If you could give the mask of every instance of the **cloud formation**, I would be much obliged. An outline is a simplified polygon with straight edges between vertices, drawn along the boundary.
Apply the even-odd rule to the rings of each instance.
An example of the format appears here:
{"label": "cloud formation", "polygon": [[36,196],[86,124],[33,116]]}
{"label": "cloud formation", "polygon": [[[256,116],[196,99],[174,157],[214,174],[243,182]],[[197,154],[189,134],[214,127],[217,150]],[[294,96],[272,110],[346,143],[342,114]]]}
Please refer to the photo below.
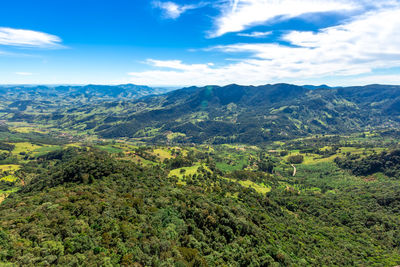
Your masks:
{"label": "cloud formation", "polygon": [[205,4],[204,3],[200,3],[195,5],[180,5],[176,3],[168,1],[169,2],[153,1],[152,3],[154,8],[155,7],[161,9],[163,12],[164,17],[168,19],[175,19],[179,18],[182,14],[189,10],[194,9],[196,9],[204,6]]}
{"label": "cloud formation", "polygon": [[21,29],[17,29],[4,27],[0,27],[0,45],[27,47],[49,48],[60,47],[62,40],[57,36],[41,32],[29,30]]}
{"label": "cloud formation", "polygon": [[353,10],[362,6],[357,1],[351,0],[304,0],[300,1],[296,0],[236,0],[232,1],[229,1],[222,5],[220,5],[220,14],[215,21],[215,29],[208,34],[210,38],[218,37],[231,32],[239,32],[253,26],[265,24],[267,22],[280,17],[287,19],[299,16],[303,14],[321,12],[344,11],[348,11]]}
{"label": "cloud formation", "polygon": [[16,75],[25,76],[30,76],[34,74],[30,72],[29,72],[15,72]]}
{"label": "cloud formation", "polygon": [[[147,63],[160,69],[130,73],[132,82],[163,85],[194,85],[239,83],[246,84],[263,84],[273,81],[285,81],[306,78],[312,78],[348,76],[373,74],[373,70],[400,67],[400,5],[393,1],[393,5],[389,8],[374,9],[353,18],[342,25],[325,28],[317,32],[301,31],[291,31],[286,33],[280,38],[289,45],[281,43],[240,43],[216,46],[209,49],[226,53],[231,57],[237,55],[237,61],[221,66],[215,66],[211,64],[186,64],[178,60],[163,61],[151,59]],[[247,55],[243,59],[243,54]]]}
{"label": "cloud formation", "polygon": [[239,33],[236,35],[245,37],[260,38],[264,38],[272,34],[272,31],[268,31],[266,32],[259,32],[243,33]]}

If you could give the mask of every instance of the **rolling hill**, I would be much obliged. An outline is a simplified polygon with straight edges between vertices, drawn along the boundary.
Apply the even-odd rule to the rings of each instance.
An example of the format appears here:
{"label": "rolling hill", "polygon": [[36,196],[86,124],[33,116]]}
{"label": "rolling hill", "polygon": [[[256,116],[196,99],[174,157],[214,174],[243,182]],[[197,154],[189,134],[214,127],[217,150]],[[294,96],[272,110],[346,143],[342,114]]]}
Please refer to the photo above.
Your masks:
{"label": "rolling hill", "polygon": [[[233,84],[225,86],[188,87],[161,95],[149,95],[136,99],[125,92],[121,93],[122,87],[101,86],[90,96],[97,101],[89,99],[67,106],[52,107],[49,113],[50,104],[42,101],[39,113],[37,106],[31,105],[34,112],[21,108],[21,105],[30,106],[21,100],[9,101],[3,112],[7,111],[9,121],[25,120],[50,124],[67,129],[71,128],[83,130],[96,134],[104,138],[115,138],[126,137],[149,142],[220,143],[259,143],[305,136],[312,134],[329,134],[348,133],[395,127],[400,125],[400,86],[374,85],[359,87],[347,87],[331,88],[326,86],[316,87],[281,84],[258,86],[242,86]],[[65,87],[53,91],[55,97],[62,97]],[[86,87],[82,87],[75,92],[81,92],[82,98]],[[140,89],[149,92],[146,88]]]}

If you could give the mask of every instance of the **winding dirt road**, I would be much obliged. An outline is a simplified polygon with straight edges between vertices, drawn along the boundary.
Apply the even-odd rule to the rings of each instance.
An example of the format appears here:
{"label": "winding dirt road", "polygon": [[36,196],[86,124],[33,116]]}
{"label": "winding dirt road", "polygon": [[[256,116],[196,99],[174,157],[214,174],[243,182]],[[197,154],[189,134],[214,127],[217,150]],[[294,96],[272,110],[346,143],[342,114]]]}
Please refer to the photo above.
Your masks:
{"label": "winding dirt road", "polygon": [[293,175],[291,176],[295,176],[296,174],[296,168],[292,163],[291,166],[292,166],[294,170],[293,171]]}

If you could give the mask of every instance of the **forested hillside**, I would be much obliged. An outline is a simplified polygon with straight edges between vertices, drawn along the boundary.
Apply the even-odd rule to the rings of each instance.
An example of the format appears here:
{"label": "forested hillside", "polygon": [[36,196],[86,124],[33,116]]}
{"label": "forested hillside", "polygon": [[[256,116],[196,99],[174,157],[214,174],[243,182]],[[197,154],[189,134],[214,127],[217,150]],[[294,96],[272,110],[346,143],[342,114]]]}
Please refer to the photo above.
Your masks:
{"label": "forested hillside", "polygon": [[345,158],[339,158],[335,159],[335,161],[339,167],[349,170],[356,175],[362,175],[364,176],[374,174],[378,172],[382,172],[391,177],[400,177],[400,150],[395,150],[390,152],[383,152],[379,154],[375,153],[366,157],[360,157],[360,155],[350,155]]}
{"label": "forested hillside", "polygon": [[122,0],[1,0],[0,13],[0,267],[270,267],[400,267],[400,0]]}
{"label": "forested hillside", "polygon": [[400,264],[400,236],[399,197],[400,193],[399,116],[400,87],[376,85],[346,88],[312,87],[277,84],[254,87],[234,85],[223,87],[214,86],[185,88],[164,94],[139,97],[136,93],[151,94],[153,90],[131,86],[121,88],[105,87],[72,87],[3,89],[0,114],[0,264],[23,266],[362,266],[395,266]]}
{"label": "forested hillside", "polygon": [[[330,165],[301,166],[298,177],[286,178],[284,172],[274,176],[262,172],[245,170],[230,172],[217,170],[209,153],[192,152],[172,158],[168,161],[150,164],[135,163],[128,159],[120,159],[121,153],[111,155],[93,148],[68,148],[40,156],[26,164],[15,173],[19,177],[25,177],[25,185],[17,192],[10,195],[0,206],[0,262],[28,266],[56,265],[63,266],[310,266],[393,266],[400,263],[399,245],[400,241],[398,209],[399,183],[388,180],[363,183]],[[192,165],[199,161],[205,166],[194,174],[184,173],[181,178],[167,173],[174,173],[173,168]],[[146,148],[136,149],[136,154],[155,161]],[[259,184],[255,188],[244,186],[240,179],[246,180],[246,184]],[[260,190],[262,183],[271,188],[265,192]],[[273,159],[273,167],[279,168]]]}
{"label": "forested hillside", "polygon": [[8,86],[0,85],[0,97],[2,100],[0,103],[0,120],[24,121],[29,122],[40,120],[44,117],[48,120],[57,120],[62,117],[58,115],[61,109],[77,107],[88,104],[104,103],[106,101],[113,101],[132,100],[151,95],[155,95],[167,92],[167,88],[152,88],[145,86],[141,86],[130,84],[111,86],[101,85],[71,86],[30,86],[26,85],[16,86]]}
{"label": "forested hillside", "polygon": [[[255,86],[230,85],[225,87],[211,86],[200,88],[195,87],[185,88],[157,96],[149,96],[134,100],[138,95],[129,94],[121,87],[96,87],[97,93],[87,96],[85,101],[70,105],[59,105],[43,100],[38,102],[34,99],[41,98],[40,93],[32,93],[30,101],[12,99],[6,95],[8,101],[2,104],[3,108],[0,112],[0,118],[15,122],[22,121],[40,124],[52,125],[59,128],[72,129],[98,135],[104,138],[130,138],[147,142],[204,143],[251,143],[255,144],[316,134],[338,134],[390,128],[400,125],[399,103],[400,99],[400,86],[369,85],[364,87],[330,88],[325,86],[319,87],[304,87],[285,84]],[[88,86],[76,89],[80,97],[84,96]],[[66,87],[56,87],[55,91],[76,90]],[[53,98],[62,97],[62,93],[57,93]],[[149,93],[146,88],[142,89]]]}
{"label": "forested hillside", "polygon": [[[125,84],[123,85],[90,85],[80,86],[76,85],[72,86],[68,85],[58,86],[39,86],[31,85],[11,86],[0,85],[0,94],[8,100],[26,100],[46,100],[50,101],[59,98],[63,98],[63,100],[69,100],[72,102],[75,100],[90,101],[101,100],[124,99],[134,99],[149,95],[161,94],[170,90],[166,88],[153,88],[145,86],[130,84]],[[23,110],[21,105],[21,110]]]}

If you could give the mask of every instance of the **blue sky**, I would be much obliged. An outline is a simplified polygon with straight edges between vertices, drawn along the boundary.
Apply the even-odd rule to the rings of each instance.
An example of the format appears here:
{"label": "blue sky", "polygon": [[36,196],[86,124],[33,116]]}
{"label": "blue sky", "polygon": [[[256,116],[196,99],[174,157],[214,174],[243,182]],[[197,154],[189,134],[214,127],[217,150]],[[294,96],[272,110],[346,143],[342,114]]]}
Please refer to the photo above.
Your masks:
{"label": "blue sky", "polygon": [[252,85],[283,82],[299,84],[359,85],[375,83],[400,84],[400,0],[232,0],[196,1],[94,0],[3,0],[0,12],[0,84],[110,84],[131,83],[158,86],[181,86],[214,84],[223,85],[233,83]]}

